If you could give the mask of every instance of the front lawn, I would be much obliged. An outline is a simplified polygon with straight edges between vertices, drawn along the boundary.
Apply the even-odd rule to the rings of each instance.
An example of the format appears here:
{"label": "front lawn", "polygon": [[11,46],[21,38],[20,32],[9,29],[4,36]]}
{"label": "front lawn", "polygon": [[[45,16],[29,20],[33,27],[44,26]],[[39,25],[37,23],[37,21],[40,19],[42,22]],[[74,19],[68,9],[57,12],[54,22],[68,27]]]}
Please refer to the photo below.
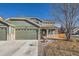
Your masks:
{"label": "front lawn", "polygon": [[49,56],[75,56],[73,55],[78,56],[79,56],[79,42],[75,40],[73,41],[68,41],[58,40],[58,41],[50,43],[49,43],[45,46],[43,52],[44,50],[44,55]]}

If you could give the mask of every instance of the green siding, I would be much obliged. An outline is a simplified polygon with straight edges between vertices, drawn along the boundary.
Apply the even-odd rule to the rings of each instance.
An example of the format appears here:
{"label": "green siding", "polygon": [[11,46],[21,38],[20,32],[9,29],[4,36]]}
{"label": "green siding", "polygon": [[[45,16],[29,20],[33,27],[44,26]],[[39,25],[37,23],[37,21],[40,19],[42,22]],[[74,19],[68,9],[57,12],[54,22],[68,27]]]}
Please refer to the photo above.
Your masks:
{"label": "green siding", "polygon": [[[8,27],[6,26],[7,25],[2,22],[0,22],[0,27],[1,25],[0,30],[0,40],[7,40],[7,30],[4,26]],[[3,26],[3,27],[2,28],[2,26]]]}
{"label": "green siding", "polygon": [[7,40],[7,30],[5,29],[0,29],[0,40]]}
{"label": "green siding", "polygon": [[18,26],[31,26],[34,27],[32,26],[36,27],[35,26],[27,21],[12,21],[11,24]]}
{"label": "green siding", "polygon": [[37,39],[37,30],[32,30],[28,29],[30,30],[16,30],[16,39],[21,39],[21,40],[23,39],[28,40],[26,39],[32,40],[33,39]]}

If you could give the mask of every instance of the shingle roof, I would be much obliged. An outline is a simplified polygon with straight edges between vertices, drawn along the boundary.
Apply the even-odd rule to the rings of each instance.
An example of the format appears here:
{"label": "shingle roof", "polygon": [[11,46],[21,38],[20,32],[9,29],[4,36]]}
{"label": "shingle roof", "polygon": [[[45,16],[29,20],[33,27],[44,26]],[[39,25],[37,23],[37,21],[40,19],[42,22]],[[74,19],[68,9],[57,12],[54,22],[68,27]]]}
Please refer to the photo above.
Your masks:
{"label": "shingle roof", "polygon": [[6,25],[8,26],[12,26],[14,25],[7,23],[9,22],[4,21],[4,20],[1,16],[0,18],[0,22],[1,22]]}
{"label": "shingle roof", "polygon": [[8,21],[13,19],[14,20],[20,19],[18,20],[23,20],[24,22],[24,20],[29,22],[37,26],[38,27],[40,27],[40,25],[30,20],[28,19],[30,18],[8,18],[7,22]]}
{"label": "shingle roof", "polygon": [[[45,20],[41,20],[37,18],[30,18],[26,17],[28,18],[24,18],[16,17],[18,18],[10,17],[12,18],[8,18],[7,21],[12,20],[19,20],[17,19],[22,20],[26,20],[35,25],[38,27],[43,27],[42,24],[42,22],[46,22],[45,21]],[[33,19],[37,19],[35,20],[41,21],[41,23],[39,24],[31,20]],[[55,28],[53,26],[51,27],[47,27],[50,28]],[[50,22],[52,21],[46,20],[48,22]]]}

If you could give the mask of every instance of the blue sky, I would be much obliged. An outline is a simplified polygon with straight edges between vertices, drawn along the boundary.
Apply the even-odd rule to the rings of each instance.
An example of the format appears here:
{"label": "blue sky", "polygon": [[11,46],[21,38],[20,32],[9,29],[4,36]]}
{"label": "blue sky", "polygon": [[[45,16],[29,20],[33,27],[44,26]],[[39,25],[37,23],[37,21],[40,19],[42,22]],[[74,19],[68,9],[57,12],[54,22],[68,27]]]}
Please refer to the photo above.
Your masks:
{"label": "blue sky", "polygon": [[[61,9],[59,9],[60,5],[61,4],[57,4],[45,3],[0,3],[0,16],[6,19],[6,18],[15,17],[36,17],[41,19],[54,20],[54,17],[50,14],[52,14],[54,13],[50,11],[52,11],[56,10],[54,11],[59,10]],[[61,16],[61,12],[57,12],[59,13],[59,16]],[[79,21],[77,24],[78,26]]]}
{"label": "blue sky", "polygon": [[24,3],[26,4],[20,3],[15,3],[17,4],[13,3],[15,4],[7,3],[8,4],[2,3],[4,4],[0,4],[0,16],[4,18],[15,17],[37,17],[43,19],[51,19],[52,17],[50,13],[51,11],[51,6],[52,8],[51,4],[47,4],[46,2],[45,4],[39,3],[41,4],[35,3],[37,4],[33,3],[35,4],[31,3]]}

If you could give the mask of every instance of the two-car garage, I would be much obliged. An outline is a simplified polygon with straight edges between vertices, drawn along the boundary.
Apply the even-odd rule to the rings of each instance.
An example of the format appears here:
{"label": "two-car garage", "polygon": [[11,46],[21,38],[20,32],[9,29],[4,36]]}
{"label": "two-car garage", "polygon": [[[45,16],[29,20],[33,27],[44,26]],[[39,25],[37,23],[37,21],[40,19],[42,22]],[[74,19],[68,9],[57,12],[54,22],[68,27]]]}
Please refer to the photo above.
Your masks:
{"label": "two-car garage", "polygon": [[33,40],[37,39],[38,35],[37,37],[37,30],[35,29],[23,29],[19,28],[21,29],[16,29],[15,34],[16,32],[15,36],[16,40],[21,40],[19,39],[24,40]]}
{"label": "two-car garage", "polygon": [[[15,39],[18,40],[33,40],[38,39],[38,33],[37,29],[16,29],[15,34]],[[0,40],[7,40],[7,27],[0,27]]]}
{"label": "two-car garage", "polygon": [[[33,40],[38,39],[38,35],[37,37],[38,33],[39,32],[35,29],[16,29],[15,34],[15,39],[18,40]],[[0,27],[0,40],[7,40],[7,28],[5,27]]]}

